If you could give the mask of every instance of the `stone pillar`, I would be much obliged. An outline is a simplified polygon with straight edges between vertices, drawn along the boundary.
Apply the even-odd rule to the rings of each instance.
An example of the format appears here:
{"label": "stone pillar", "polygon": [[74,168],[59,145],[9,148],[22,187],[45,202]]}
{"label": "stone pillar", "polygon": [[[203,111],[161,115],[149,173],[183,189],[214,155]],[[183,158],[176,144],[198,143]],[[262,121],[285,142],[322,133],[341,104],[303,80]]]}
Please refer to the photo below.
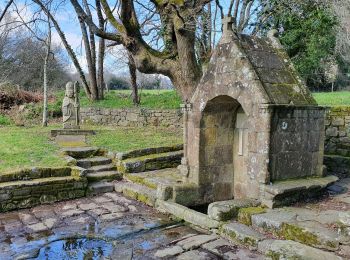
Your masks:
{"label": "stone pillar", "polygon": [[192,108],[192,104],[190,103],[185,103],[180,105],[181,109],[183,113],[183,133],[184,151],[184,155],[181,161],[181,165],[178,166],[178,168],[183,177],[183,183],[188,182],[189,169],[187,156],[188,150],[188,144],[187,146],[188,140],[188,112],[190,112]]}

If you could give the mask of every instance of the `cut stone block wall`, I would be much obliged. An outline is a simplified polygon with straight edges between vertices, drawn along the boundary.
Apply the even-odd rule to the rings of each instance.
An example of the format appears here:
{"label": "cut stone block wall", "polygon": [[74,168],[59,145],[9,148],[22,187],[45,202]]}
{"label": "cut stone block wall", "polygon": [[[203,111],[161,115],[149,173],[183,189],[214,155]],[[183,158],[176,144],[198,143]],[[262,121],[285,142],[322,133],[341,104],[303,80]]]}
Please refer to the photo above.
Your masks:
{"label": "cut stone block wall", "polygon": [[344,106],[340,107],[332,107],[326,116],[325,125],[325,154],[326,154],[325,158],[324,163],[327,167],[328,173],[333,174],[341,175],[350,176],[350,107]]}
{"label": "cut stone block wall", "polygon": [[304,107],[300,108],[291,106],[292,107],[279,107],[275,109],[272,117],[270,155],[270,172],[272,173],[271,180],[272,181],[315,176],[322,176],[323,170],[324,120],[324,109],[321,107]]}
{"label": "cut stone block wall", "polygon": [[148,126],[173,127],[175,128],[182,127],[183,122],[182,119],[182,113],[180,109],[177,110],[173,109],[166,110],[156,109],[144,109],[140,108],[136,109],[120,109],[98,108],[81,108],[81,119],[83,123],[86,122],[97,124],[109,124],[126,127],[141,127]]}
{"label": "cut stone block wall", "polygon": [[80,170],[66,167],[68,168],[38,168],[28,169],[10,173],[2,174],[0,177],[0,212],[4,212],[12,210],[32,207],[37,205],[82,197],[86,195],[87,181],[85,177],[80,176]]}

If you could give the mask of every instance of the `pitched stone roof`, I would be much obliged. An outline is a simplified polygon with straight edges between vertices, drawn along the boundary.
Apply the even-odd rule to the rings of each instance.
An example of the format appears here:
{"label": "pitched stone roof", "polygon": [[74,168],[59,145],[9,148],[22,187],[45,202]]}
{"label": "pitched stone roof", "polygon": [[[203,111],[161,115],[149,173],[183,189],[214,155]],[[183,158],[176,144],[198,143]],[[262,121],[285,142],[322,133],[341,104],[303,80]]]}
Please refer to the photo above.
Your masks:
{"label": "pitched stone roof", "polygon": [[237,36],[238,42],[247,56],[264,87],[272,103],[277,104],[311,105],[315,105],[317,104],[313,97],[293,66],[290,59],[281,46],[278,46],[278,38],[274,39],[272,35],[268,38],[261,38],[254,36],[239,34]]}

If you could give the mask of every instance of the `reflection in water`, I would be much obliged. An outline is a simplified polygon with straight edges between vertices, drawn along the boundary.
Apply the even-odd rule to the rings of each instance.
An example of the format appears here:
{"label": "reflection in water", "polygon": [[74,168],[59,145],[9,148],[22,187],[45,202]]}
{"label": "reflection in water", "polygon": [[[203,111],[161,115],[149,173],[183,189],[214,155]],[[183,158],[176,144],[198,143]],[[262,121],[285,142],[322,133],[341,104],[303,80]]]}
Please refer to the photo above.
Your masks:
{"label": "reflection in water", "polygon": [[68,239],[55,241],[49,244],[45,247],[41,249],[37,258],[35,259],[57,259],[72,260],[70,259],[79,260],[91,259],[95,260],[110,256],[113,250],[113,245],[103,240],[84,238],[70,238]]}

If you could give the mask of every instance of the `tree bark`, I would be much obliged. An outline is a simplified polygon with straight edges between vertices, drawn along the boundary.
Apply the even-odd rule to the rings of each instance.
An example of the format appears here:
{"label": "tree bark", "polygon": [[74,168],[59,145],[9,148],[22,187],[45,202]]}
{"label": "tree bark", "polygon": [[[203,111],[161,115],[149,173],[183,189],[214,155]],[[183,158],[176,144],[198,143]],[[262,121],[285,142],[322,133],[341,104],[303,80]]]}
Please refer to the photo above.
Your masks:
{"label": "tree bark", "polygon": [[132,55],[129,51],[128,54],[128,64],[130,76],[132,91],[132,97],[133,103],[136,107],[137,106],[140,104],[140,99],[138,95],[137,77],[136,70],[136,65]]}
{"label": "tree bark", "polygon": [[47,70],[50,56],[51,48],[51,30],[50,21],[48,17],[48,35],[46,45],[46,53],[44,61],[44,83],[43,102],[43,116],[42,125],[43,127],[47,127],[48,123],[48,81]]}

